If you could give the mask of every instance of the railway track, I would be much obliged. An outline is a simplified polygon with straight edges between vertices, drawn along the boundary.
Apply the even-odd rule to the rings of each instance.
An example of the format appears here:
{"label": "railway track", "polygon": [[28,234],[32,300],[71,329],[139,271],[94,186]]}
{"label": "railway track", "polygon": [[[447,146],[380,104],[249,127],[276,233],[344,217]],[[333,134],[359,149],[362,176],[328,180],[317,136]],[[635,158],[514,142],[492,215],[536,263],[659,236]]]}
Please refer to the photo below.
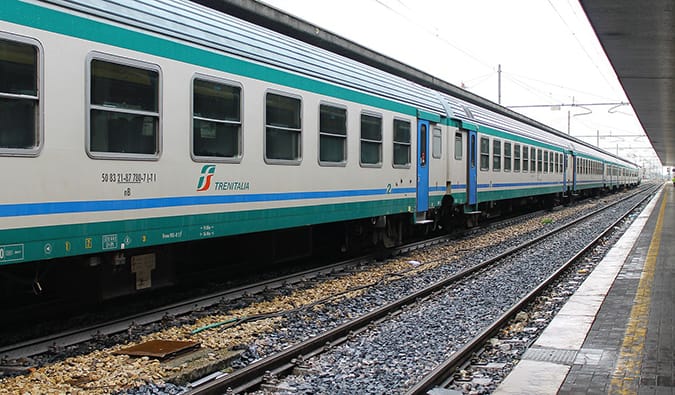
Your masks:
{"label": "railway track", "polygon": [[[515,246],[500,254],[470,267],[417,291],[321,334],[291,346],[278,353],[259,360],[242,369],[229,374],[211,377],[211,381],[201,382],[192,389],[188,394],[214,394],[229,391],[236,393],[251,391],[268,381],[273,383],[267,387],[273,392],[276,387],[276,378],[293,373],[294,369],[307,369],[308,361],[330,351],[339,345],[352,340],[406,310],[411,309],[443,293],[447,293],[450,287],[482,274],[494,267],[498,267],[512,257],[533,246],[544,244],[553,237],[569,230],[575,225],[591,219],[599,213],[614,210],[619,204],[635,197],[631,196],[595,211],[533,239]],[[645,200],[649,198],[653,191],[648,191],[634,204],[575,254],[574,256],[561,265],[543,281],[521,298],[489,325],[453,353],[451,358],[436,367],[409,390],[409,393],[420,394],[446,380],[479,347],[514,315],[574,262],[594,245],[620,221]]]}
{"label": "railway track", "polygon": [[645,198],[640,200],[615,221],[606,227],[602,232],[571,258],[562,264],[558,269],[521,299],[478,335],[473,338],[460,349],[421,380],[416,385],[406,392],[409,395],[421,395],[436,387],[445,387],[458,369],[480,350],[488,339],[494,336],[504,327],[505,323],[514,317],[517,313],[521,311],[566,271],[572,265],[597,245],[600,241],[614,230],[617,225],[653,195],[647,192]]}
{"label": "railway track", "polygon": [[[59,350],[85,342],[95,337],[106,337],[125,332],[135,326],[142,326],[160,322],[168,317],[179,317],[215,304],[230,301],[276,289],[282,286],[296,284],[318,278],[349,272],[350,268],[356,267],[374,261],[379,253],[376,253],[279,277],[197,297],[123,317],[70,330],[60,332],[0,347],[0,356],[10,360],[26,358],[37,354]],[[442,243],[466,234],[473,235],[488,232],[493,228],[502,228],[532,218],[542,212],[538,211],[492,222],[479,227],[460,232],[409,243],[392,249],[388,253],[395,255],[408,253]],[[20,371],[23,369],[0,365],[0,370]]]}
{"label": "railway track", "polygon": [[[353,268],[372,262],[376,255],[367,255],[356,258],[252,284],[205,295],[129,316],[89,326],[38,338],[11,345],[0,347],[0,356],[10,359],[18,359],[23,358],[57,349],[61,349],[87,341],[96,336],[109,336],[128,331],[130,327],[147,325],[160,322],[168,317],[175,317],[187,314],[191,312],[221,303],[275,290],[281,287],[348,272]],[[430,239],[407,244],[392,251],[393,254],[409,252],[446,242],[450,236],[438,236]]]}
{"label": "railway track", "polygon": [[[240,299],[251,300],[256,293],[270,295],[278,292],[276,290],[301,289],[305,288],[309,290],[318,284],[342,277],[349,278],[368,267],[372,269],[372,265],[362,266],[363,262],[368,261],[371,257],[366,257],[356,261],[344,262],[328,267],[307,271],[297,274],[259,283],[249,287],[243,287],[228,291],[197,298],[181,303],[154,310],[148,313],[137,315],[101,325],[93,326],[59,336],[53,336],[14,346],[11,351],[6,347],[0,351],[0,356],[24,356],[46,351],[56,355],[69,345],[73,345],[96,338],[104,338],[115,333],[125,333],[144,324],[148,325],[164,321],[168,317],[179,317],[183,314],[188,315],[203,308],[206,310],[208,305],[222,305],[223,301]],[[436,244],[441,244],[440,249],[445,251],[440,254],[446,258],[440,258],[420,259],[424,261],[420,270],[429,270],[426,266],[433,266],[446,261],[448,255],[465,254],[478,245],[473,242],[454,241],[450,244],[446,243],[449,237],[441,237],[404,246],[399,249],[401,254],[407,254],[415,250],[421,250],[423,255],[426,247]],[[529,214],[522,217],[499,221],[488,228],[480,230],[474,230],[469,233],[474,235],[482,232],[491,234],[485,239],[492,239],[492,243],[496,242],[492,233],[497,228],[501,229],[506,238],[513,235],[513,230],[521,225],[514,225],[525,218],[532,219],[536,224],[551,217],[558,221],[554,213],[547,213],[537,219],[536,214]],[[385,281],[394,284],[408,274],[402,273],[410,268],[406,263],[404,269],[401,273],[386,271],[386,276],[394,275],[392,279]],[[209,329],[213,335],[206,332],[202,340],[212,336],[219,337],[232,330],[220,329]],[[371,287],[374,283],[371,276],[371,280],[367,281],[365,287]],[[289,344],[295,344],[298,339],[283,340]],[[333,347],[340,342],[343,336],[332,342]],[[561,212],[560,220],[570,214]],[[268,355],[270,350],[261,351],[261,355]],[[220,375],[215,372],[215,376],[208,376],[204,381]],[[24,365],[25,370],[32,369],[32,365]],[[604,198],[594,204],[604,204]],[[295,327],[288,330],[292,332],[300,329]],[[341,308],[336,300],[334,308]],[[98,353],[94,358],[100,359],[102,354]],[[111,342],[107,342],[104,347],[110,347]],[[351,336],[355,336],[360,330],[356,330]],[[406,293],[408,290],[407,285],[403,285]],[[10,372],[15,367],[7,366]],[[75,387],[86,388],[83,384]],[[304,364],[299,358],[296,362]],[[387,316],[378,320],[385,321]],[[398,260],[404,261],[408,258],[402,258]],[[83,376],[77,372],[76,377]],[[348,289],[354,292],[354,287]],[[265,296],[265,300],[272,299]],[[317,336],[313,332],[310,336]],[[422,282],[431,282],[424,279]],[[349,331],[346,338],[350,337]],[[4,363],[10,358],[5,358]],[[498,249],[504,249],[501,245]],[[334,295],[327,298],[335,298]],[[259,357],[253,357],[250,361]],[[191,337],[188,332],[187,338]],[[375,294],[381,292],[376,290]],[[127,339],[124,343],[131,341]],[[452,270],[457,270],[453,266]],[[332,295],[330,290],[328,295]],[[451,246],[450,250],[446,249]]]}

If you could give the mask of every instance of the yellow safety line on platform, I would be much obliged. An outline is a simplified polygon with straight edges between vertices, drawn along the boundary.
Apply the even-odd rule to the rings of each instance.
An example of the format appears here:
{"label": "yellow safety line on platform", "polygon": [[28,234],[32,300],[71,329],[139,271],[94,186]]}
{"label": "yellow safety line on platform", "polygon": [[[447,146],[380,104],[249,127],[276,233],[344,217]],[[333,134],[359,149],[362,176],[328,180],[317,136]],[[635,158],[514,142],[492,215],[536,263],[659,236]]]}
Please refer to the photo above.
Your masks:
{"label": "yellow safety line on platform", "polygon": [[616,368],[612,376],[609,392],[611,394],[633,394],[637,393],[643,353],[645,337],[647,330],[651,297],[651,292],[660,243],[663,219],[669,191],[666,189],[660,209],[655,228],[649,248],[626,330]]}

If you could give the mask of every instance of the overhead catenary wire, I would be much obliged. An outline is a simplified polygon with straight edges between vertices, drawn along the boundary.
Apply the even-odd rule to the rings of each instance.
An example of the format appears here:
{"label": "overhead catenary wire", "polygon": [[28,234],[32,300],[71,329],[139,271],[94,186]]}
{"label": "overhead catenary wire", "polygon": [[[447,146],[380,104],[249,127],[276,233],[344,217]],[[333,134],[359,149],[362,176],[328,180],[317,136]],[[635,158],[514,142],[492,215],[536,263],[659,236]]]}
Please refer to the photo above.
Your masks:
{"label": "overhead catenary wire", "polygon": [[606,74],[601,70],[599,66],[587,50],[585,45],[580,41],[578,36],[573,28],[569,24],[556,7],[551,0],[548,0],[548,3],[559,18],[565,26],[569,31],[577,44],[582,51],[591,63],[596,69],[609,88],[614,89],[614,85],[608,80]]}
{"label": "overhead catenary wire", "polygon": [[[488,68],[492,69],[493,67],[492,63],[485,60],[452,42],[439,33],[440,29],[436,26],[426,21],[423,23],[417,21],[412,18],[408,14],[400,12],[393,7],[389,5],[383,0],[372,0],[377,4],[392,13],[403,19],[432,36],[439,41],[445,44],[467,56],[473,60]],[[398,0],[396,1],[410,11],[412,9],[403,2],[402,0]],[[433,26],[433,30],[429,28]]]}

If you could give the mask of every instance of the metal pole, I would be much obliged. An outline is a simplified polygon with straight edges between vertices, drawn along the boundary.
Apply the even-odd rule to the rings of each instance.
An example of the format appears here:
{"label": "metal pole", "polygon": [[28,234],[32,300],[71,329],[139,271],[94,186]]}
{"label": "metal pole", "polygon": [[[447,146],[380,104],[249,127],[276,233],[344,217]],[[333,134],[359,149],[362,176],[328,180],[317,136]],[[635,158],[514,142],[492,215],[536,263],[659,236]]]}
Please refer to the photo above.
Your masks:
{"label": "metal pole", "polygon": [[501,64],[499,64],[498,67],[498,104],[501,104],[501,75],[502,71],[501,68]]}

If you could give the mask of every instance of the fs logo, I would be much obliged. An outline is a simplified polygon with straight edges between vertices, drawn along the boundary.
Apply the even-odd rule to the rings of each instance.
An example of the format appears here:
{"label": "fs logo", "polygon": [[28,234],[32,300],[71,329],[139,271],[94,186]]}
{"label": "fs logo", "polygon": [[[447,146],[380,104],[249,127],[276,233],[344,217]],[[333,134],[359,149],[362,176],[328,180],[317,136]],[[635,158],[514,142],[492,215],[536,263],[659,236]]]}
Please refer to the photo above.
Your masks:
{"label": "fs logo", "polygon": [[212,178],[215,173],[216,165],[204,165],[201,170],[201,175],[199,179],[197,187],[197,191],[207,191],[210,187]]}

